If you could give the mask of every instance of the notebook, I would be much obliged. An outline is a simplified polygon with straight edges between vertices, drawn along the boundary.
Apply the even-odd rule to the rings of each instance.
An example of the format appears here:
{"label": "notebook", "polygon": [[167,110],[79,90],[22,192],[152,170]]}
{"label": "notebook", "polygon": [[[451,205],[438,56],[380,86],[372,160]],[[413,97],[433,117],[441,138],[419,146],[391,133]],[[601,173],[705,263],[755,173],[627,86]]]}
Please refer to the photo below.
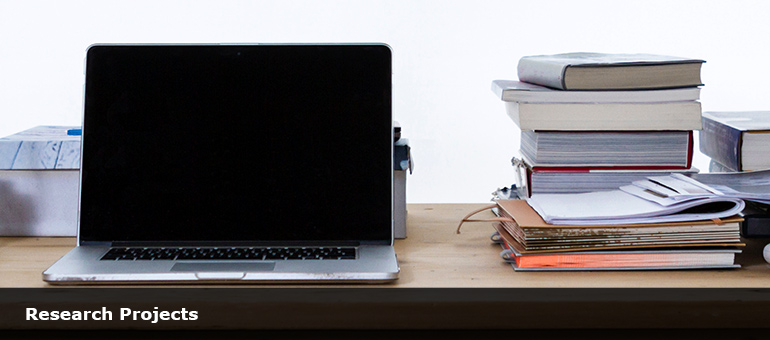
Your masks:
{"label": "notebook", "polygon": [[391,49],[385,44],[287,45],[94,45],[87,50],[77,246],[44,272],[43,279],[54,284],[137,282],[385,282],[397,279],[399,270],[393,246],[392,177],[393,131],[391,101]]}

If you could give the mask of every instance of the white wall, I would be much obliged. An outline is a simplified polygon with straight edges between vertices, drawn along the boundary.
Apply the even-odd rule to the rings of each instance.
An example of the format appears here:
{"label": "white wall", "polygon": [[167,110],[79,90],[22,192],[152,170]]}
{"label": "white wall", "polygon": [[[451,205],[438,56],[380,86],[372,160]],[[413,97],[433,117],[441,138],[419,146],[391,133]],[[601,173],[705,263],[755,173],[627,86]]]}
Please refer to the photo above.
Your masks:
{"label": "white wall", "polygon": [[[582,51],[665,54],[704,59],[702,101],[704,110],[770,110],[766,83],[770,29],[770,1],[289,1],[0,1],[0,137],[37,125],[80,125],[83,59],[86,46],[98,42],[124,43],[309,42],[386,42],[394,48],[394,116],[411,142],[416,168],[408,180],[408,202],[486,202],[495,188],[513,183],[510,159],[519,147],[518,128],[506,117],[503,104],[489,91],[492,79],[516,79],[516,61],[525,55]],[[708,159],[698,154],[695,163],[700,169],[708,169]]]}

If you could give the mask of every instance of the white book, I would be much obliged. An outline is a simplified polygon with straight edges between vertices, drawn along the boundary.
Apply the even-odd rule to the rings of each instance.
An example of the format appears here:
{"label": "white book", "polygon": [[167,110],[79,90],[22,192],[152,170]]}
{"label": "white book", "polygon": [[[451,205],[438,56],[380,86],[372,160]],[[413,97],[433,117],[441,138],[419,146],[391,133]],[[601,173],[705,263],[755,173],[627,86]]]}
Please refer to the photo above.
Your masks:
{"label": "white book", "polygon": [[521,130],[521,155],[533,167],[647,167],[670,168],[689,168],[691,164],[692,150],[692,131],[566,131],[541,131]]}
{"label": "white book", "polygon": [[608,131],[612,130],[627,131],[640,131],[644,130],[655,131],[672,130],[681,131],[701,129],[701,104],[695,100],[685,102],[641,103],[611,103],[589,104],[541,103],[506,102],[506,111],[510,118],[523,130],[586,131]]}
{"label": "white book", "polygon": [[524,82],[509,80],[493,80],[492,85],[492,90],[498,98],[504,101],[543,103],[640,103],[661,102],[696,101],[700,99],[700,88],[696,87],[659,90],[636,90],[614,91],[569,91],[557,90],[546,87]]}

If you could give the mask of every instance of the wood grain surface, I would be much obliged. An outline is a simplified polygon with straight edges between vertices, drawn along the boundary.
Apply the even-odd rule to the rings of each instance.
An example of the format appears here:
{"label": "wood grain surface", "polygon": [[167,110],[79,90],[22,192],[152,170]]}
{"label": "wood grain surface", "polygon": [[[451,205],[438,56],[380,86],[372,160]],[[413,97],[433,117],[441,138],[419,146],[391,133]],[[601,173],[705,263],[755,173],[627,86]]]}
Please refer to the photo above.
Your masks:
{"label": "wood grain surface", "polygon": [[[762,258],[762,249],[770,240],[757,239],[747,240],[747,247],[736,258],[743,268],[719,270],[635,271],[573,272],[516,272],[499,258],[500,246],[491,243],[489,237],[494,230],[492,224],[486,222],[466,223],[458,236],[455,232],[458,222],[469,212],[484,204],[409,204],[408,209],[407,238],[394,241],[401,270],[398,282],[384,286],[417,288],[448,287],[516,287],[527,288],[572,287],[576,288],[593,287],[656,287],[679,288],[700,287],[723,288],[770,288],[770,268]],[[15,237],[0,238],[0,287],[42,287],[51,286],[42,281],[42,272],[49,266],[75,246],[75,238]],[[493,217],[492,213],[483,213],[478,217]]]}

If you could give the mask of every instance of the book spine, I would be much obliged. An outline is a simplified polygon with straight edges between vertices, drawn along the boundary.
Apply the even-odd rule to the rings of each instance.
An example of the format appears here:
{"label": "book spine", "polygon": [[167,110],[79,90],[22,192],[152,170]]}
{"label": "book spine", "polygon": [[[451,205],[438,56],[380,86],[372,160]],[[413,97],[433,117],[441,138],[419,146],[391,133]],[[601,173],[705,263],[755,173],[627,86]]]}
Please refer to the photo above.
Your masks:
{"label": "book spine", "polygon": [[533,182],[532,181],[533,177],[533,172],[531,168],[527,168],[526,171],[526,176],[528,185],[527,188],[527,198],[531,197],[533,192],[533,185],[532,187]]}
{"label": "book spine", "polygon": [[694,142],[693,131],[689,131],[688,144],[688,149],[686,167],[688,169],[692,167],[692,163],[694,146]]}
{"label": "book spine", "polygon": [[522,57],[519,62],[517,69],[518,76],[520,81],[526,82],[558,89],[565,90],[564,75],[567,65],[549,62],[526,57]]}
{"label": "book spine", "polygon": [[738,171],[742,170],[740,159],[740,147],[742,135],[742,131],[716,121],[707,117],[703,117],[703,128],[699,134],[699,139],[700,151],[726,167]]}

